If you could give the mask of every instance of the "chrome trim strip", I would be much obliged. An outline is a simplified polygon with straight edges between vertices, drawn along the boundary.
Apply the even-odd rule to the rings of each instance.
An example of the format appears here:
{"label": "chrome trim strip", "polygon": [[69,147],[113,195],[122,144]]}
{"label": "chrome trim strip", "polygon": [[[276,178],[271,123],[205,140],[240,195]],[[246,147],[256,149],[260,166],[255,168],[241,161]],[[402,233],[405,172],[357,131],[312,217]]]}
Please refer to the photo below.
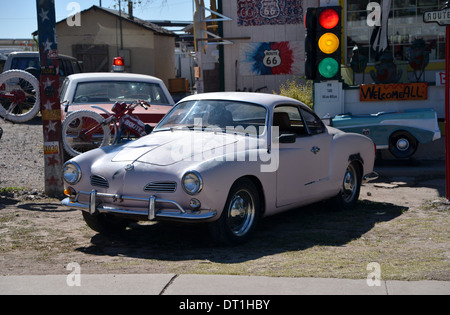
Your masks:
{"label": "chrome trim strip", "polygon": [[379,175],[377,172],[372,172],[368,174],[366,174],[363,178],[363,179],[365,182],[374,180],[378,179]]}

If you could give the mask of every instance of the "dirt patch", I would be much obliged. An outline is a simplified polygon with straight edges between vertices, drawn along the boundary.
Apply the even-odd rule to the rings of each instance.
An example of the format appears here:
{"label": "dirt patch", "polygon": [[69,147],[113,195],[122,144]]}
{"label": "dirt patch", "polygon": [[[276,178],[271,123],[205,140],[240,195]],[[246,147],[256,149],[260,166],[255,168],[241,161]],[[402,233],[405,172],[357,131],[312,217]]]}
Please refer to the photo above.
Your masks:
{"label": "dirt patch", "polygon": [[379,263],[383,280],[450,280],[450,230],[449,205],[443,196],[444,179],[428,179],[420,181],[398,181],[382,180],[377,183],[386,185],[367,184],[362,188],[360,200],[355,210],[336,212],[330,203],[321,203],[263,219],[254,238],[249,243],[236,247],[224,247],[211,243],[205,226],[162,223],[145,223],[135,224],[121,234],[110,236],[97,234],[86,226],[79,211],[61,206],[59,200],[47,198],[42,192],[43,180],[41,127],[37,118],[33,123],[22,125],[7,125],[0,120],[5,133],[0,146],[0,275],[69,274],[65,267],[72,262],[80,263],[82,273],[197,273],[255,275],[301,277],[325,277],[362,279],[368,277],[367,265],[372,262]]}

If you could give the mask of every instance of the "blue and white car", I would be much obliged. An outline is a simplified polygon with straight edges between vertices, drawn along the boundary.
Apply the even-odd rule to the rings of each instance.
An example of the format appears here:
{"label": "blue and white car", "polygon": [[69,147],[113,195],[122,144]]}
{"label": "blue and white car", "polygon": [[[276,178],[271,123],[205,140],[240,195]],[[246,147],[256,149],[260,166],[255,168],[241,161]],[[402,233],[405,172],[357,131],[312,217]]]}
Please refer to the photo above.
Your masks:
{"label": "blue and white car", "polygon": [[441,134],[438,123],[436,112],[432,109],[411,109],[398,112],[382,112],[375,114],[360,115],[344,114],[336,115],[332,120],[332,126],[346,132],[350,132],[362,134],[372,139],[376,145],[376,149],[388,149],[394,157],[401,159],[411,157],[417,150],[419,143],[425,143],[434,141],[440,138]]}

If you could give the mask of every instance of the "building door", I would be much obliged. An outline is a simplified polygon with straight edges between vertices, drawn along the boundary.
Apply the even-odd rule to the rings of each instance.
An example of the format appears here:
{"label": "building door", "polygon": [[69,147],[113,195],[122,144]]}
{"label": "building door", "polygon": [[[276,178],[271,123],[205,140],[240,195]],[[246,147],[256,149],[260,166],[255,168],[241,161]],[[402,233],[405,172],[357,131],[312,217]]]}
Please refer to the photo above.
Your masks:
{"label": "building door", "polygon": [[109,72],[110,70],[109,49],[108,45],[92,45],[78,44],[72,46],[73,52],[73,56],[79,60],[83,62],[83,72]]}

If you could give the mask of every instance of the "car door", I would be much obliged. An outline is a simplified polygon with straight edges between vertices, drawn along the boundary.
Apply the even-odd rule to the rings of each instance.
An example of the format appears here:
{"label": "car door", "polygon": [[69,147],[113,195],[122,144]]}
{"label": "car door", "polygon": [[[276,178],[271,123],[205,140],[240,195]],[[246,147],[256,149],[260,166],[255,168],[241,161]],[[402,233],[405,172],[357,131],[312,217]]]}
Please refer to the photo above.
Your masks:
{"label": "car door", "polygon": [[[301,107],[291,106],[279,106],[274,109],[274,126],[279,128],[278,146],[279,152],[279,166],[277,172],[277,207],[284,206],[295,203],[308,203],[320,199],[322,186],[329,179],[329,157],[331,138],[321,120],[312,112]],[[280,122],[279,116],[284,116],[285,122]],[[289,117],[289,123],[286,122],[286,113]]]}

